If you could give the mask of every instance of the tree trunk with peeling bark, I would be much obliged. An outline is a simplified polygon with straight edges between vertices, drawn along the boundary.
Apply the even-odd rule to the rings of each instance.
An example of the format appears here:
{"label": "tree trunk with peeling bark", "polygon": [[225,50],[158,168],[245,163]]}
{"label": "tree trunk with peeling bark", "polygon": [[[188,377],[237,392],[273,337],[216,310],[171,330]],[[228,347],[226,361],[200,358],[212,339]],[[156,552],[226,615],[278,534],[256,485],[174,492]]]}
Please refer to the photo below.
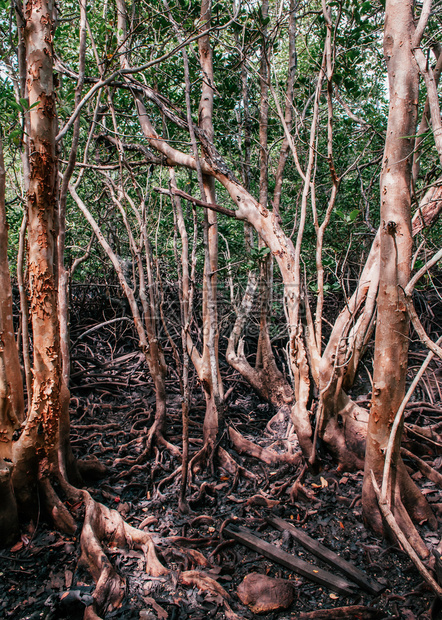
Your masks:
{"label": "tree trunk with peeling bark", "polygon": [[24,418],[24,407],[23,380],[20,368],[19,358],[15,339],[13,322],[12,291],[7,255],[8,239],[8,228],[6,219],[5,200],[5,171],[1,138],[0,140],[0,459],[11,459],[12,449],[12,438],[14,433],[20,426]]}
{"label": "tree trunk with peeling bark", "polygon": [[[17,441],[9,437],[9,427],[5,436],[11,453],[8,462],[0,458],[0,546],[9,545],[19,533],[19,522],[26,524],[32,530],[43,508],[43,515],[51,517],[55,527],[72,535],[78,530],[76,521],[54,489],[52,482],[56,478],[63,496],[73,503],[84,503],[85,510],[81,539],[82,561],[89,569],[97,585],[93,595],[93,602],[85,611],[85,618],[99,618],[111,606],[120,604],[125,592],[125,580],[118,575],[104,551],[100,541],[112,539],[120,546],[133,545],[144,551],[147,571],[156,577],[168,572],[157,559],[151,536],[124,523],[120,514],[95,502],[88,492],[72,487],[67,478],[63,451],[60,447],[60,421],[69,404],[69,393],[62,380],[62,371],[58,314],[58,298],[55,275],[57,198],[56,194],[57,162],[55,145],[56,127],[56,97],[54,88],[52,39],[54,22],[54,5],[52,0],[29,1],[24,6],[25,23],[23,33],[26,52],[26,70],[29,99],[29,183],[27,195],[28,233],[29,250],[28,264],[33,341],[33,375],[32,398],[27,418]],[[1,410],[0,429],[3,433],[3,412],[15,427],[23,416],[23,383],[17,379],[18,358],[12,326],[12,308],[6,250],[7,233],[4,198],[4,165],[0,156],[0,326],[0,404]],[[15,375],[6,377],[3,367],[6,359]],[[14,402],[9,391],[12,386],[16,391]]]}
{"label": "tree trunk with peeling bark", "polygon": [[39,471],[39,463],[46,458],[55,466],[57,462],[58,429],[61,407],[61,370],[56,286],[54,274],[57,161],[55,149],[56,121],[56,99],[53,80],[53,56],[52,41],[54,22],[52,0],[42,0],[37,3],[27,2],[24,6],[25,23],[24,32],[27,68],[26,72],[30,109],[29,131],[29,186],[27,199],[29,256],[28,263],[33,340],[33,394],[26,424],[20,437],[13,447],[13,482],[16,496],[20,509],[30,516],[35,516],[37,510],[36,493]]}
{"label": "tree trunk with peeling bark", "polygon": [[[413,37],[414,33],[413,4],[412,0],[387,0],[384,36],[384,53],[387,65],[390,96],[389,113],[381,179],[380,271],[377,310],[372,405],[370,413],[366,449],[363,494],[363,507],[365,518],[377,532],[383,533],[384,527],[371,480],[371,471],[379,482],[382,477],[386,451],[394,418],[405,395],[405,384],[408,362],[408,340],[409,322],[402,292],[410,278],[412,245],[411,222],[411,171],[416,130],[419,76],[413,53]],[[426,547],[414,537],[410,517],[419,521],[427,519],[433,524],[434,518],[426,501],[409,477],[400,457],[401,431],[396,436],[392,458],[391,486],[388,491],[388,499],[399,525],[415,543],[418,551],[427,555]]]}
{"label": "tree trunk with peeling bark", "polygon": [[0,542],[11,543],[18,534],[18,514],[11,481],[12,461],[12,442],[14,434],[19,428],[24,418],[24,405],[23,384],[13,326],[12,291],[7,255],[8,239],[8,228],[6,219],[5,198],[5,172],[2,143],[0,138],[0,495],[2,499],[0,507]]}

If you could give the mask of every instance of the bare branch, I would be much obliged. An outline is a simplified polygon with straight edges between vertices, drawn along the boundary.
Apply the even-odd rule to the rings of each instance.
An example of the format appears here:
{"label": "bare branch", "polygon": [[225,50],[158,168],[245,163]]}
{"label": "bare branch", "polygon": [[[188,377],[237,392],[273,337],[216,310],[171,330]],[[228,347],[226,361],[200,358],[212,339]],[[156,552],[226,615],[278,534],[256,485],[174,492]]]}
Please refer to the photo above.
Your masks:
{"label": "bare branch", "polygon": [[413,39],[413,47],[419,47],[421,41],[431,13],[432,0],[424,0],[418,24],[417,24]]}
{"label": "bare branch", "polygon": [[173,188],[172,191],[166,190],[162,188],[156,187],[151,188],[157,192],[161,194],[170,195],[177,195],[187,200],[193,204],[221,213],[230,217],[236,218],[236,211],[231,209],[226,208],[219,205],[206,202],[193,197],[185,192],[177,188]]}

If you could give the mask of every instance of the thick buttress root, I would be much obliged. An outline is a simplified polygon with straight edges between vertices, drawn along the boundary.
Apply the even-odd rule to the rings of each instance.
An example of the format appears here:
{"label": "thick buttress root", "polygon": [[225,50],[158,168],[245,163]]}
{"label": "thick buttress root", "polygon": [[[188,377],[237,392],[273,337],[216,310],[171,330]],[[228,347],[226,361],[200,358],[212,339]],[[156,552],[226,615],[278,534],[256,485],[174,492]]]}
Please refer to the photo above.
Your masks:
{"label": "thick buttress root", "polygon": [[[128,525],[117,511],[109,508],[95,501],[87,491],[74,488],[61,476],[57,476],[58,482],[69,500],[77,506],[77,513],[79,504],[84,504],[84,520],[80,538],[81,550],[80,562],[89,572],[97,585],[93,594],[94,603],[85,610],[84,620],[96,620],[106,612],[119,607],[125,594],[126,586],[125,580],[115,570],[105,552],[104,545],[110,548],[137,548],[143,552],[146,560],[146,572],[153,577],[167,575],[169,571],[161,564],[156,555],[155,548],[150,534]],[[51,483],[47,468],[41,468],[39,481],[45,507],[59,529],[72,534],[75,527],[74,517],[57,495]]]}
{"label": "thick buttress root", "polygon": [[[114,549],[123,548],[135,548],[143,551],[146,562],[146,573],[153,577],[167,576],[170,571],[158,560],[152,538],[150,534],[127,524],[118,512],[95,501],[87,491],[75,489],[64,480],[59,478],[63,490],[76,505],[81,501],[84,506],[84,520],[80,539],[81,549],[80,563],[89,571],[96,584],[93,595],[94,603],[85,609],[84,620],[98,620],[105,614],[120,606],[126,591],[126,580],[115,570],[105,552],[104,546]],[[185,571],[180,574],[180,580],[184,585],[197,587],[222,599],[226,617],[232,620],[238,618],[230,608],[227,602],[230,598],[226,591],[212,578],[200,571]],[[46,507],[55,519],[62,512],[62,521],[65,522],[67,509],[54,490],[48,476],[40,476],[40,487],[43,492]],[[55,509],[50,510],[51,503]]]}
{"label": "thick buttress root", "polygon": [[11,481],[11,476],[12,464],[0,459],[0,496],[2,499],[0,507],[0,540],[5,546],[13,543],[18,538],[19,530],[19,526],[17,506]]}
{"label": "thick buttress root", "polygon": [[125,581],[115,570],[103,550],[102,541],[106,541],[107,545],[114,548],[137,547],[144,552],[146,560],[146,572],[155,577],[168,574],[168,570],[160,563],[156,555],[153,543],[150,535],[125,523],[120,514],[116,511],[94,501],[88,492],[82,491],[83,500],[85,505],[84,523],[81,535],[81,556],[80,561],[90,572],[96,584],[96,588],[93,595],[94,603],[85,611],[85,619],[90,620],[96,618],[109,609],[116,608],[120,605],[125,593]]}
{"label": "thick buttress root", "polygon": [[363,469],[364,465],[365,446],[368,422],[368,412],[359,406],[341,391],[338,401],[338,411],[337,415],[329,419],[323,431],[322,439],[339,463],[339,469],[343,471],[354,471],[359,469]]}

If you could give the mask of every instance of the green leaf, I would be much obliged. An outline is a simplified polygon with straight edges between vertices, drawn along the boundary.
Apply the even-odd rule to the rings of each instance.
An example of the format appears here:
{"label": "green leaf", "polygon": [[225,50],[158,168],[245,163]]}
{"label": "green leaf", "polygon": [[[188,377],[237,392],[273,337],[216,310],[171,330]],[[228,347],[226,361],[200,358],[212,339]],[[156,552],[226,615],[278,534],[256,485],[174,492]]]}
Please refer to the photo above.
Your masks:
{"label": "green leaf", "polygon": [[17,110],[22,111],[22,107],[14,100],[13,99],[9,99],[8,102],[10,107],[11,107]]}
{"label": "green leaf", "polygon": [[349,216],[350,221],[352,222],[356,220],[359,214],[359,211],[360,210],[356,209],[352,211]]}

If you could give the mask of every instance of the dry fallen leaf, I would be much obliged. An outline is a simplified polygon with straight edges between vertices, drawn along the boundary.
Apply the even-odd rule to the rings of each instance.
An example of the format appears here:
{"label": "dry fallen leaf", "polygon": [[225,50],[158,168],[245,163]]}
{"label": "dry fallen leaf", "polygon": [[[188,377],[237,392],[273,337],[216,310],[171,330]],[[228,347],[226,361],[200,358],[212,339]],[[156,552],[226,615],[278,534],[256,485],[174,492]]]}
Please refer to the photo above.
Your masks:
{"label": "dry fallen leaf", "polygon": [[66,588],[69,589],[71,587],[73,579],[73,572],[69,570],[65,570],[65,580]]}
{"label": "dry fallen leaf", "polygon": [[158,617],[161,620],[165,619],[164,620],[168,618],[168,612],[163,608],[151,597],[143,597],[145,602],[151,606],[155,611],[157,613]]}

